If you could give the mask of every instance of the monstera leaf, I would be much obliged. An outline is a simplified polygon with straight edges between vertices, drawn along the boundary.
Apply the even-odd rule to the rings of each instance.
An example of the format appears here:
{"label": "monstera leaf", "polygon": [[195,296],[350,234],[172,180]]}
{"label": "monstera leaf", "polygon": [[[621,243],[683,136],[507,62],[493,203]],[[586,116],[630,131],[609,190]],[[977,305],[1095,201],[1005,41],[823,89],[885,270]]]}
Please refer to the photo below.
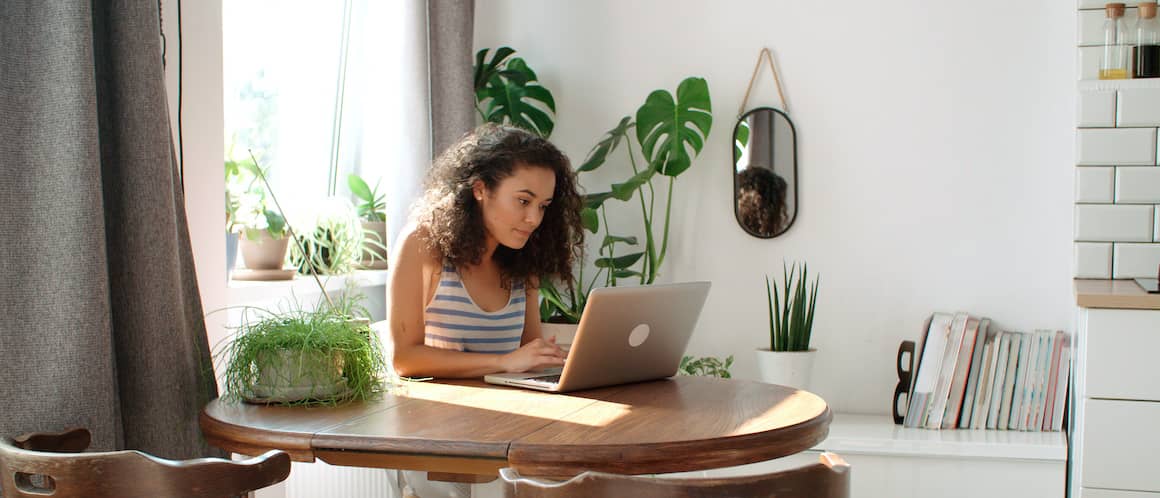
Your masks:
{"label": "monstera leaf", "polygon": [[[666,176],[675,177],[690,167],[692,160],[701,150],[712,125],[711,102],[707,83],[703,78],[691,77],[682,81],[678,87],[676,101],[667,90],[658,90],[651,93],[636,114],[636,135],[651,169]],[[693,149],[692,156],[686,148]]]}
{"label": "monstera leaf", "polygon": [[476,56],[475,79],[477,103],[487,108],[481,110],[485,121],[516,126],[533,132],[547,139],[554,127],[553,116],[555,112],[555,103],[550,91],[539,84],[536,75],[523,59],[517,57],[504,61],[515,51],[507,47],[499,48],[490,62],[484,63],[488,49],[481,50]]}
{"label": "monstera leaf", "polygon": [[605,162],[607,158],[617,147],[622,140],[627,140],[628,129],[632,127],[633,124],[630,117],[626,116],[620,120],[617,126],[607,132],[605,135],[589,153],[585,161],[576,171],[583,172],[595,170]]}

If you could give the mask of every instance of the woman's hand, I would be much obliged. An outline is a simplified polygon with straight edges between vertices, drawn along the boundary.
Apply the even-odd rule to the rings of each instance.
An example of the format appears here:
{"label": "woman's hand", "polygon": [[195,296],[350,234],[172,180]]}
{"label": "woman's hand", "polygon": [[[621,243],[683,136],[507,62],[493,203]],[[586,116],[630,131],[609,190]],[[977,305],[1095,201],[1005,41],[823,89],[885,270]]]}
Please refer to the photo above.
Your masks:
{"label": "woman's hand", "polygon": [[545,368],[562,366],[567,355],[556,343],[555,336],[547,340],[538,338],[525,344],[515,351],[503,355],[500,360],[500,365],[505,372],[516,373]]}

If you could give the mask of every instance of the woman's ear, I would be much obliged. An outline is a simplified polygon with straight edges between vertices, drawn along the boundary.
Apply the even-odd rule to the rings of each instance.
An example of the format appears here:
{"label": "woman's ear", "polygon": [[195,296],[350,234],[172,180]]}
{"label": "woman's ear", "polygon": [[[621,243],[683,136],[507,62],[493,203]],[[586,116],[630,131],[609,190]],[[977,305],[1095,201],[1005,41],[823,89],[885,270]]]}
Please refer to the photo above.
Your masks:
{"label": "woman's ear", "polygon": [[486,192],[486,187],[482,181],[483,180],[475,180],[472,187],[473,191],[474,198],[478,201],[482,201],[483,198]]}

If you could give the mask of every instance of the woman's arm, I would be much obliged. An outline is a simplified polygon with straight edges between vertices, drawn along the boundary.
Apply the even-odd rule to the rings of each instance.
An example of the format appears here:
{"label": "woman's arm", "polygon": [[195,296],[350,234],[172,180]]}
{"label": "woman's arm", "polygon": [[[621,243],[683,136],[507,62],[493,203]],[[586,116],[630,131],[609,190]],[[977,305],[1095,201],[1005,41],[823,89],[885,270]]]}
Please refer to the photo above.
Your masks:
{"label": "woman's arm", "polygon": [[[427,376],[450,378],[470,378],[498,372],[520,372],[547,366],[559,366],[564,360],[556,354],[554,345],[542,340],[523,345],[516,351],[503,355],[445,350],[424,345],[424,306],[435,290],[432,280],[436,270],[442,266],[441,258],[427,249],[415,227],[409,226],[402,231],[391,258],[390,270],[388,308],[387,312],[393,345],[393,365],[397,374],[410,377]],[[529,301],[527,306],[533,308],[536,301]]]}

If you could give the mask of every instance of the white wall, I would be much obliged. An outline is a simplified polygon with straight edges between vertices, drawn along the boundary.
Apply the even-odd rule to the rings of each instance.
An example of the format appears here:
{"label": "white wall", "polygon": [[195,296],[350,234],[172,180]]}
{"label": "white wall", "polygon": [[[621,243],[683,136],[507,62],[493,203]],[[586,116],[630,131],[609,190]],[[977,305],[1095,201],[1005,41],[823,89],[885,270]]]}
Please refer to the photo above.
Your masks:
{"label": "white wall", "polygon": [[[780,273],[782,260],[807,260],[822,278],[814,338],[819,354],[812,387],[839,411],[885,413],[895,383],[894,356],[900,340],[917,338],[925,315],[935,310],[964,310],[991,318],[1011,329],[1057,328],[1072,331],[1071,253],[1074,149],[1076,8],[1067,2],[986,0],[965,4],[960,2],[839,0],[831,2],[648,0],[490,0],[476,3],[475,47],[513,46],[555,95],[559,116],[553,138],[577,163],[620,116],[632,114],[652,89],[674,89],[683,76],[707,77],[714,106],[714,129],[698,161],[677,183],[674,231],[663,280],[711,280],[714,286],[690,348],[695,354],[736,355],[735,376],[756,377],[751,350],[767,343],[763,272]],[[773,49],[798,133],[800,210],[795,225],[782,237],[764,241],[746,235],[733,218],[730,133],[758,52],[764,46]],[[777,105],[770,77],[764,73],[749,106]],[[620,174],[582,178],[589,190],[602,190]],[[612,224],[632,231],[637,211],[624,210]]]}

